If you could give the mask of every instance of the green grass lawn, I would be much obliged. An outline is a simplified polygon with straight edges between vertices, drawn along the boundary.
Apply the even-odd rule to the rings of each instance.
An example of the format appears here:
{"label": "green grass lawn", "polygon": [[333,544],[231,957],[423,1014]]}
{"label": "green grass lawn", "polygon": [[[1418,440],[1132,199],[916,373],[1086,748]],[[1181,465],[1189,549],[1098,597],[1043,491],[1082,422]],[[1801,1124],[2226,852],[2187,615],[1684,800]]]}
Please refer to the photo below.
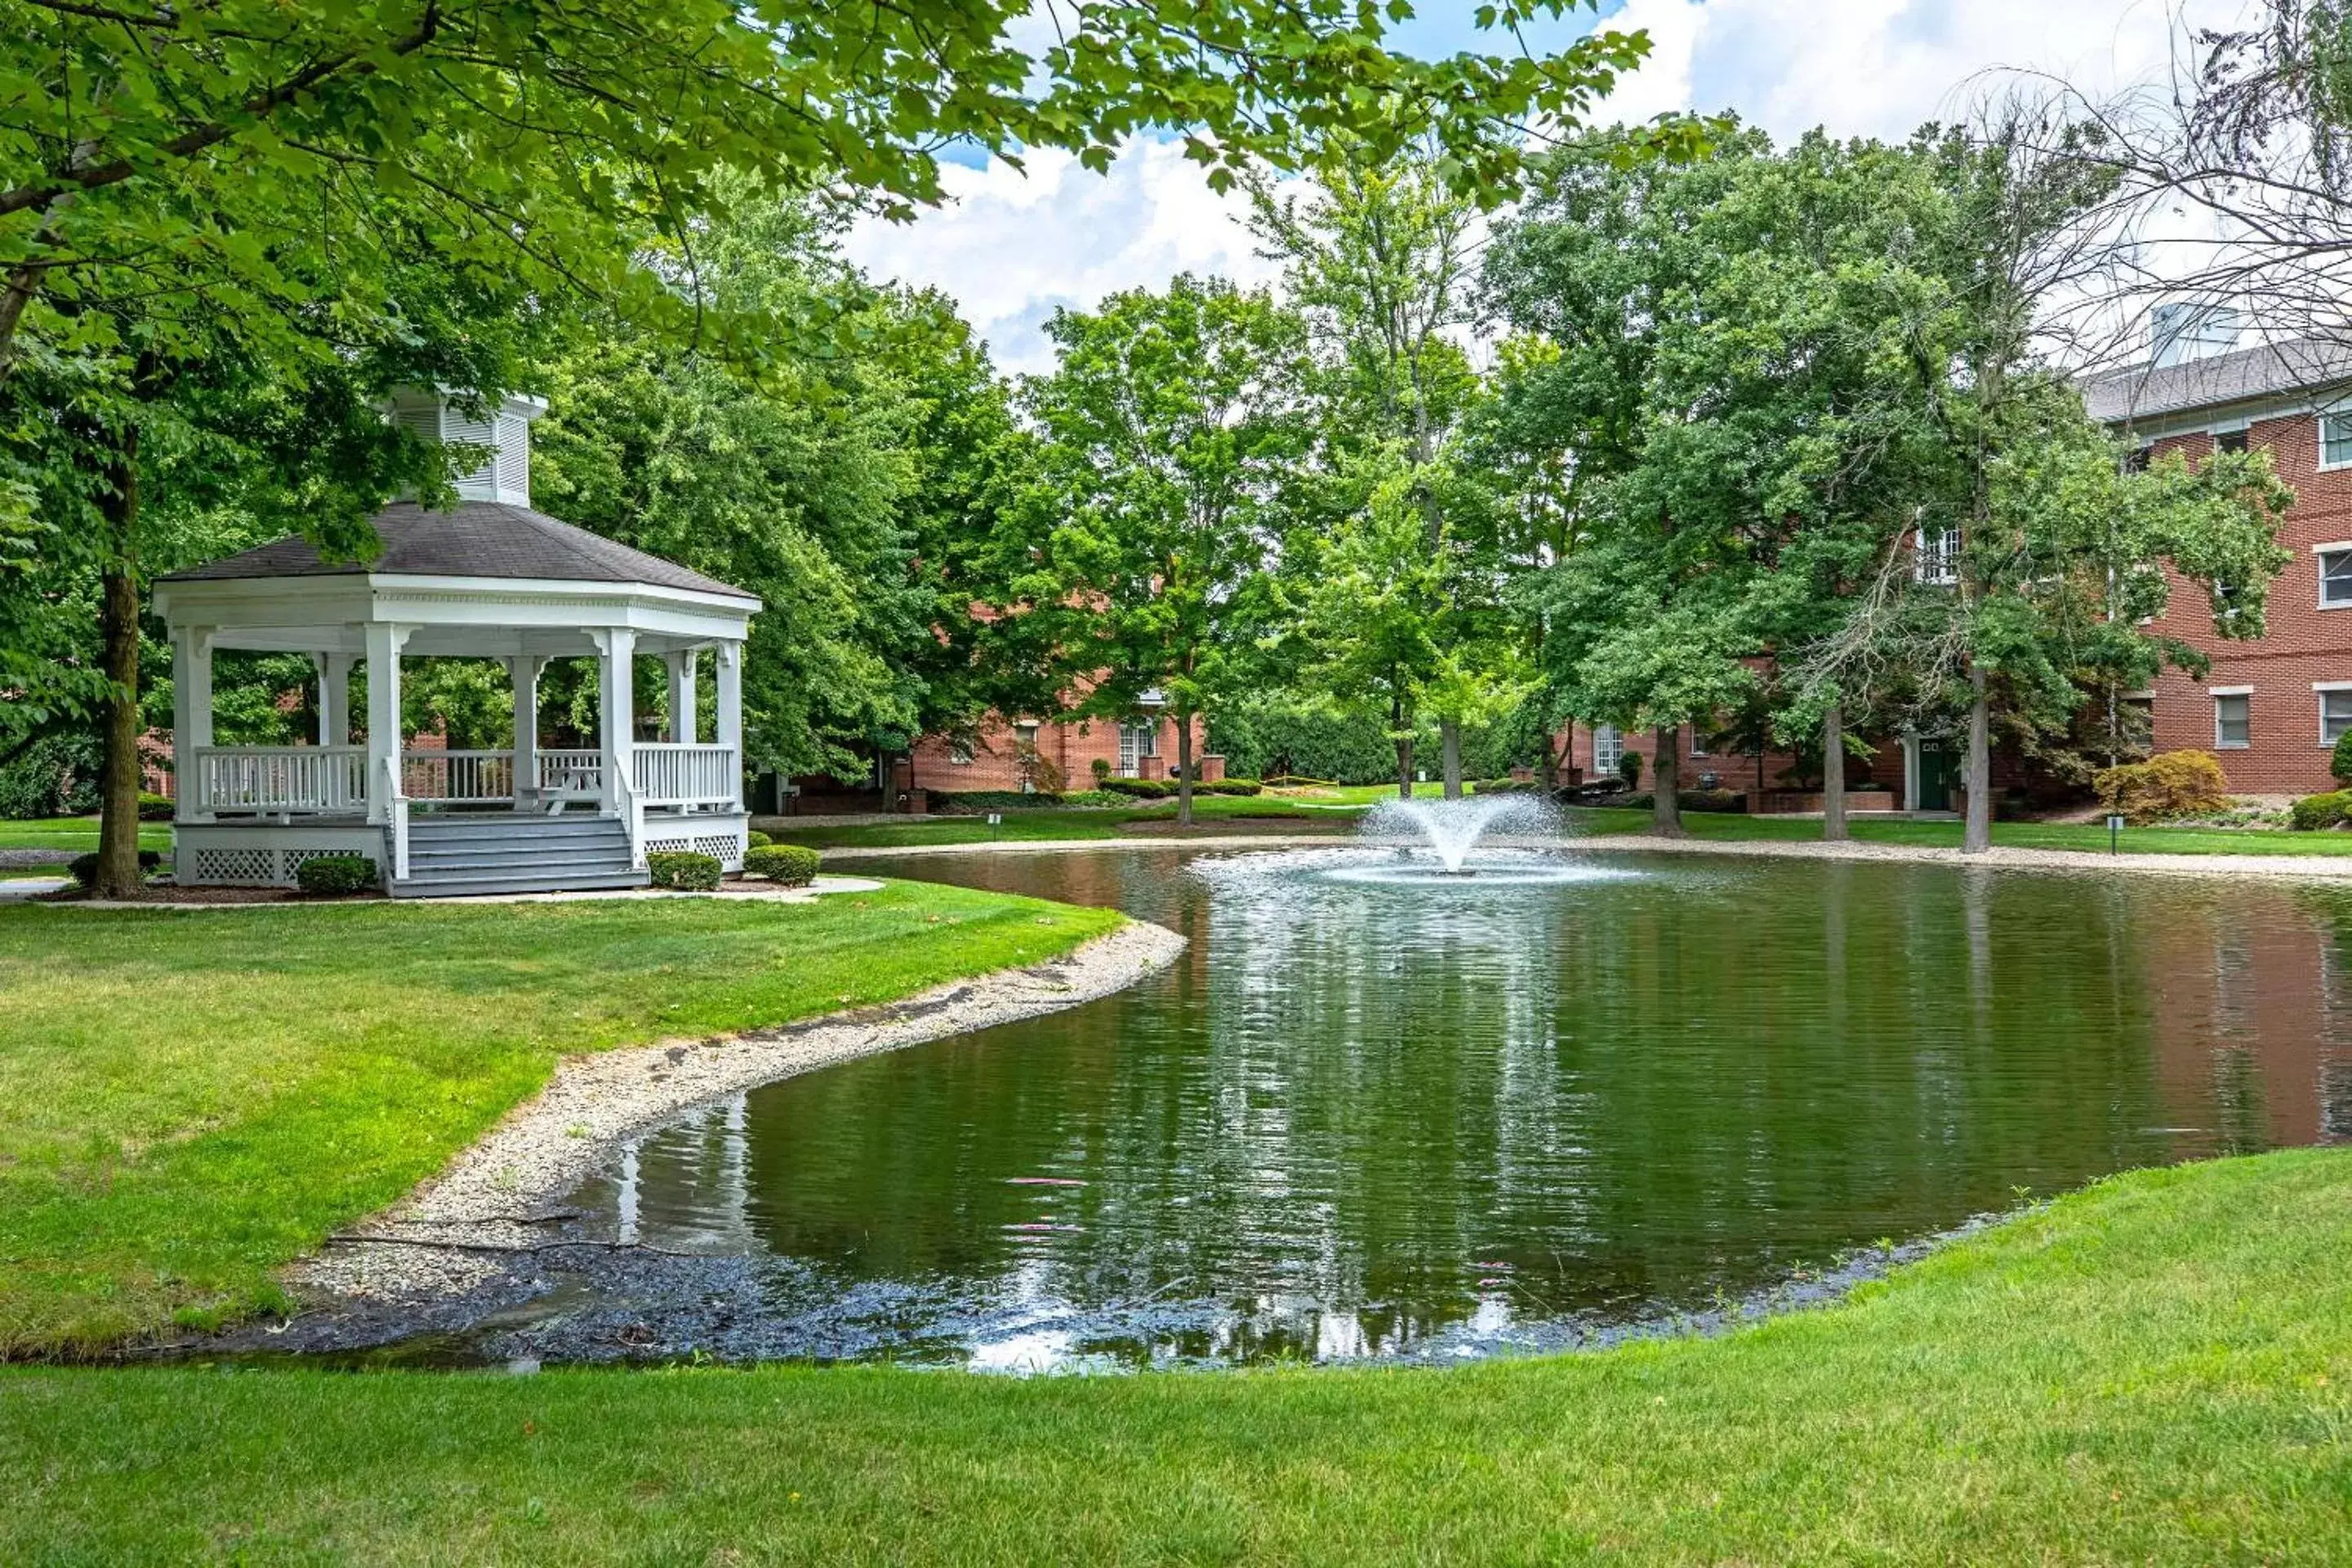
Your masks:
{"label": "green grass lawn", "polygon": [[1054,955],[1120,923],[1120,915],[950,888],[895,882],[881,891],[798,904],[701,900],[483,905],[364,903],[163,911],[0,908],[0,1355],[79,1351],[181,1321],[205,1322],[278,1301],[272,1271],[340,1226],[393,1201],[545,1081],[559,1054],[731,1031],[905,995],[950,979]]}
{"label": "green grass lawn", "polygon": [[1016,1380],[876,1369],[545,1373],[532,1376],[19,1368],[0,1376],[0,1561],[912,1563],[2342,1563],[2352,1554],[2352,1152],[2299,1152],[2126,1175],[1946,1250],[1832,1309],[1788,1316],[1722,1340],[1652,1342],[1597,1353],[1439,1371],[1300,1371]]}
{"label": "green grass lawn", "polygon": [[[2335,832],[2294,832],[2184,827],[2126,827],[2121,832],[2119,848],[2129,853],[2201,855],[2352,855],[2352,834]],[[1685,811],[1682,820],[1690,837],[1732,841],[1820,841],[1821,820]],[[2103,825],[1998,822],[1993,825],[1993,842],[2000,847],[2108,853],[2110,837]],[[1958,848],[1963,826],[1957,821],[1855,819],[1850,825],[1856,841]],[[1570,818],[1579,830],[1601,836],[1645,832],[1652,820],[1648,811],[1612,807],[1571,810]]]}
{"label": "green grass lawn", "polygon": [[[1034,807],[1001,810],[1002,823],[992,829],[984,816],[933,815],[885,824],[836,825],[821,816],[759,818],[759,826],[780,840],[824,847],[884,847],[1000,841],[1102,840],[1145,835],[1162,837],[1175,831],[1176,804],[1171,800],[1113,807]],[[1206,837],[1239,825],[1270,827],[1285,825],[1300,833],[1345,831],[1364,804],[1337,792],[1314,792],[1299,795],[1197,796],[1194,803],[1195,834]]]}
{"label": "green grass lawn", "polygon": [[[98,848],[99,818],[94,816],[26,819],[0,819],[0,848],[42,848],[83,853]],[[140,827],[140,847],[168,853],[172,844],[170,825],[163,823],[145,823]]]}

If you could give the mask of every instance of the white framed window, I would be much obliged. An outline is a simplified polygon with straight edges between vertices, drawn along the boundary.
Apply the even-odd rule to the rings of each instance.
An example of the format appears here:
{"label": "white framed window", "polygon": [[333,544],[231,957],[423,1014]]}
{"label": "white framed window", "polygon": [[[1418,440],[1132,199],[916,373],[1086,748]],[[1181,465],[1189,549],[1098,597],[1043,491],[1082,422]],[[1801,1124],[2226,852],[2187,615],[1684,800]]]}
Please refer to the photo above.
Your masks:
{"label": "white framed window", "polygon": [[1040,729],[1038,721],[1016,721],[1013,726],[1014,740],[1017,746],[1035,749]]}
{"label": "white framed window", "polygon": [[1932,531],[1922,528],[1916,531],[1915,552],[1915,578],[1918,583],[1947,585],[1958,584],[1962,532],[1957,528]]}
{"label": "white framed window", "polygon": [[972,748],[969,742],[962,741],[950,741],[949,747],[949,760],[951,764],[961,766],[971,765],[974,760]]}
{"label": "white framed window", "polygon": [[2333,544],[2315,547],[2319,580],[2318,602],[2321,608],[2352,605],[2352,544]]}
{"label": "white framed window", "polygon": [[1623,753],[1623,738],[1618,728],[1601,723],[1593,727],[1593,769],[1596,776],[1614,775],[1619,770]]}
{"label": "white framed window", "polygon": [[1690,727],[1690,740],[1688,754],[1696,759],[1708,756],[1706,737],[1701,727],[1695,722]]}
{"label": "white framed window", "polygon": [[2319,744],[2331,749],[2340,737],[2352,730],[2352,682],[2323,683],[2314,685],[2319,714]]}
{"label": "white framed window", "polygon": [[2213,444],[2216,451],[2241,453],[2247,452],[2250,445],[2250,428],[2243,426],[2233,429],[2216,431],[2213,436]]}
{"label": "white framed window", "polygon": [[2214,704],[2214,742],[2216,749],[2249,749],[2251,745],[2251,688],[2215,689],[2211,694]]}
{"label": "white framed window", "polygon": [[2352,466],[2352,414],[2329,414],[2320,416],[2319,468],[2323,470]]}

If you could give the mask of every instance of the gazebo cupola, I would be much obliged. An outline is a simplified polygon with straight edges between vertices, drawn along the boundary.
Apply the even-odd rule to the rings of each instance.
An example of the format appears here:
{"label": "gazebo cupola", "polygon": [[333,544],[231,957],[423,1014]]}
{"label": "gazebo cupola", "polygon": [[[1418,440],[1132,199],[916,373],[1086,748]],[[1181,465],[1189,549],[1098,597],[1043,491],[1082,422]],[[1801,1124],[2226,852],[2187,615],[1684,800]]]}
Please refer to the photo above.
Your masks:
{"label": "gazebo cupola", "polygon": [[[301,859],[325,853],[366,853],[399,895],[641,884],[647,852],[674,847],[711,852],[734,868],[743,853],[741,657],[755,595],[547,516],[530,508],[530,426],[546,405],[515,395],[482,410],[457,395],[412,389],[392,398],[386,417],[428,440],[487,448],[486,460],[457,481],[458,500],[444,510],[399,500],[373,519],[382,549],[367,563],[330,561],[295,536],[162,579],[154,597],[173,645],[176,877],[186,883],[289,883]],[[434,656],[497,658],[509,673],[513,700],[512,744],[497,750],[453,751],[405,743],[399,722],[402,660]],[[310,653],[316,673],[319,724],[314,744],[230,748],[213,743],[211,665],[220,649]],[[542,747],[538,681],[551,659],[598,660],[596,745]],[[661,740],[639,741],[633,674],[637,658],[657,658],[666,666],[668,704]],[[713,712],[704,724],[696,692],[703,656],[713,661]],[[353,668],[366,669],[364,714],[350,711]]]}

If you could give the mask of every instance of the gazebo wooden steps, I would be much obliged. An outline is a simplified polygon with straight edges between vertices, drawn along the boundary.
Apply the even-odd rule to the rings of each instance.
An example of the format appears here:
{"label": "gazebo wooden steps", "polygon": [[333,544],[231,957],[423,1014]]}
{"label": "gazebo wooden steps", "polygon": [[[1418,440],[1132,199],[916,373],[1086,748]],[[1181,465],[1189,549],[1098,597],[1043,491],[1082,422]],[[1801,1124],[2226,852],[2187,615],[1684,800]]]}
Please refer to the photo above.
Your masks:
{"label": "gazebo wooden steps", "polygon": [[476,816],[417,816],[409,826],[409,876],[390,881],[389,891],[396,898],[629,888],[646,885],[647,873],[632,868],[627,826],[617,818],[587,816],[546,817],[521,813]]}

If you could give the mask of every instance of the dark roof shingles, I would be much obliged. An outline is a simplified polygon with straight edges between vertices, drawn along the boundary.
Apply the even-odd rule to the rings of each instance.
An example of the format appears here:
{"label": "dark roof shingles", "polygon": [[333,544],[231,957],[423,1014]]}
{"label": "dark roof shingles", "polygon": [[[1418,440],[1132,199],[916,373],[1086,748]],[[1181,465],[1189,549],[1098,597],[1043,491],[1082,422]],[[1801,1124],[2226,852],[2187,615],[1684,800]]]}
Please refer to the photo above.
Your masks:
{"label": "dark roof shingles", "polygon": [[292,536],[165,577],[166,582],[354,574],[519,578],[640,584],[751,599],[754,595],[521,506],[469,500],[447,510],[428,510],[413,502],[394,503],[373,520],[383,548],[372,562],[326,563],[307,541]]}
{"label": "dark roof shingles", "polygon": [[2160,366],[2143,365],[2091,379],[2083,385],[2088,413],[2102,423],[2119,423],[2302,392],[2334,389],[2352,380],[2352,347],[2316,340],[2294,340]]}

